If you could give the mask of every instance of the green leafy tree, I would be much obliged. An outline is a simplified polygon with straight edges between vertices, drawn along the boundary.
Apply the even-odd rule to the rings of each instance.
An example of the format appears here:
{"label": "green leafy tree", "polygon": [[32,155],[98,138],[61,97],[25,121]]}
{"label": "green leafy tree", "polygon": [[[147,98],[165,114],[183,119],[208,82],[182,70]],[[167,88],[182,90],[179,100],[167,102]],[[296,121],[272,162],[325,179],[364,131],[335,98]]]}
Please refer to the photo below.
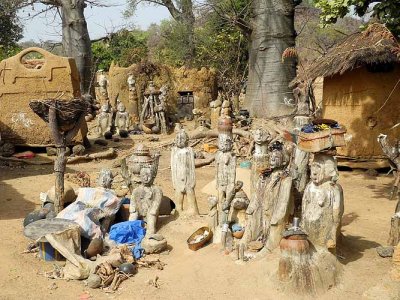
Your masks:
{"label": "green leafy tree", "polygon": [[335,23],[339,17],[343,17],[347,14],[350,13],[352,8],[357,15],[361,17],[371,12],[371,17],[375,18],[388,27],[394,34],[400,35],[400,0],[385,0],[381,1],[371,0],[314,0],[316,7],[322,10],[321,19],[323,24]]}
{"label": "green leafy tree", "polygon": [[193,4],[192,0],[128,0],[129,9],[127,10],[126,15],[131,16],[135,10],[139,2],[144,2],[157,5],[166,7],[174,20],[178,23],[173,27],[179,31],[182,39],[185,45],[182,50],[184,53],[185,64],[190,65],[193,61],[195,57],[195,40],[194,36],[195,20],[195,16]]}
{"label": "green leafy tree", "polygon": [[21,49],[17,44],[18,40],[22,38],[22,27],[18,20],[14,6],[12,1],[5,0],[0,3],[0,60],[6,58],[15,54]]}
{"label": "green leafy tree", "polygon": [[120,66],[127,67],[142,60],[147,57],[148,53],[147,43],[148,33],[140,30],[136,30],[130,31],[125,29],[112,34],[103,40],[92,43],[92,49],[94,60],[97,64],[98,69],[108,70],[112,61],[118,62]]}

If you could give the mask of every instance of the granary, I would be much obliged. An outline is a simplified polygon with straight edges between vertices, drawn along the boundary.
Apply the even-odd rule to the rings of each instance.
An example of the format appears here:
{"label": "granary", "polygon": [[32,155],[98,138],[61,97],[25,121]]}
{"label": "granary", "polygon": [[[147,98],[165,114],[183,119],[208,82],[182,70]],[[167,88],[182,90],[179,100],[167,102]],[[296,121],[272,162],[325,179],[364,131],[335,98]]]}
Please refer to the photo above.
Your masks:
{"label": "granary", "polygon": [[[16,145],[43,146],[48,146],[52,145],[52,137],[48,125],[33,112],[29,106],[30,100],[37,100],[56,99],[68,101],[80,96],[79,74],[74,59],[54,55],[40,48],[35,47],[26,49],[14,56],[0,62],[0,128],[1,138],[6,141]],[[87,134],[87,124],[83,123],[80,132],[76,137],[77,141],[83,141]]]}
{"label": "granary", "polygon": [[350,35],[337,45],[330,49],[327,54],[313,62],[307,70],[295,79],[295,83],[314,81],[318,78],[323,78],[322,99],[322,117],[336,120],[347,128],[348,132],[351,136],[351,140],[346,147],[338,149],[339,160],[346,161],[349,166],[372,167],[384,166],[386,161],[376,138],[381,133],[387,134],[391,140],[400,136],[400,126],[391,128],[400,122],[400,50],[399,43],[393,35],[383,24],[372,24],[363,32]]}

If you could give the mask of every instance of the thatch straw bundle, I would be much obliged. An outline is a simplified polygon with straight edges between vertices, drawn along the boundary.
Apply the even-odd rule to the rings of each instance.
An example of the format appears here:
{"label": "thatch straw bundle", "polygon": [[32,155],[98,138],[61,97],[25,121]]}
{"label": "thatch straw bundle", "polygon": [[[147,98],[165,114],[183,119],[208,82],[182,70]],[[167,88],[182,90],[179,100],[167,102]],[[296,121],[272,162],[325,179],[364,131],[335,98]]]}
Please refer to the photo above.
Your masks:
{"label": "thatch straw bundle", "polygon": [[318,59],[304,72],[296,77],[290,85],[294,85],[300,82],[305,81],[313,80],[318,77],[330,77],[336,74],[342,74],[347,71],[366,65],[396,63],[400,63],[400,45],[393,35],[384,25],[375,23],[371,25],[363,32],[353,34],[344,39],[343,41],[332,48],[323,56]]}
{"label": "thatch straw bundle", "polygon": [[29,104],[30,108],[43,120],[48,123],[49,121],[49,108],[53,106],[56,110],[57,123],[60,129],[64,131],[68,131],[73,127],[83,114],[85,114],[87,109],[87,102],[81,99],[75,99],[67,101],[65,100],[49,99],[44,100],[32,100]]}

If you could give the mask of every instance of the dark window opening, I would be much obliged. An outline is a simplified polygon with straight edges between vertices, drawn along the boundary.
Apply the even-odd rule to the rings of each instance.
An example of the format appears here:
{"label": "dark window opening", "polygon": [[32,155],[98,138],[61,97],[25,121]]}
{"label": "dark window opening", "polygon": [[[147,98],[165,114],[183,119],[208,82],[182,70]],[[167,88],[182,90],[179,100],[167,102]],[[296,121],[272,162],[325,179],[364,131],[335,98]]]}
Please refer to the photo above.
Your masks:
{"label": "dark window opening", "polygon": [[193,119],[194,99],[193,92],[191,91],[179,91],[178,94],[178,99],[177,104],[178,102],[177,108],[178,112],[178,116],[181,120],[185,118],[189,120]]}

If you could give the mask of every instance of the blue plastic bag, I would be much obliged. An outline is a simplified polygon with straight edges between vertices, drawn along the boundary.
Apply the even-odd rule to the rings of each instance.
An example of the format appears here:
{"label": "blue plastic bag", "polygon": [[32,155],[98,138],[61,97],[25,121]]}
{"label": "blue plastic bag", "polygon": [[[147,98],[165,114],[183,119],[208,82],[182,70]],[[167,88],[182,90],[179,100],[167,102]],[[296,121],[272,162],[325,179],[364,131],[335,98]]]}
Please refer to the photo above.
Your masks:
{"label": "blue plastic bag", "polygon": [[133,247],[132,253],[136,259],[140,258],[144,251],[141,246],[141,242],[146,234],[146,230],[144,227],[144,221],[140,220],[134,221],[127,221],[115,224],[111,228],[109,234],[110,239],[113,240],[119,244],[131,244],[131,243],[135,244],[134,249]]}

